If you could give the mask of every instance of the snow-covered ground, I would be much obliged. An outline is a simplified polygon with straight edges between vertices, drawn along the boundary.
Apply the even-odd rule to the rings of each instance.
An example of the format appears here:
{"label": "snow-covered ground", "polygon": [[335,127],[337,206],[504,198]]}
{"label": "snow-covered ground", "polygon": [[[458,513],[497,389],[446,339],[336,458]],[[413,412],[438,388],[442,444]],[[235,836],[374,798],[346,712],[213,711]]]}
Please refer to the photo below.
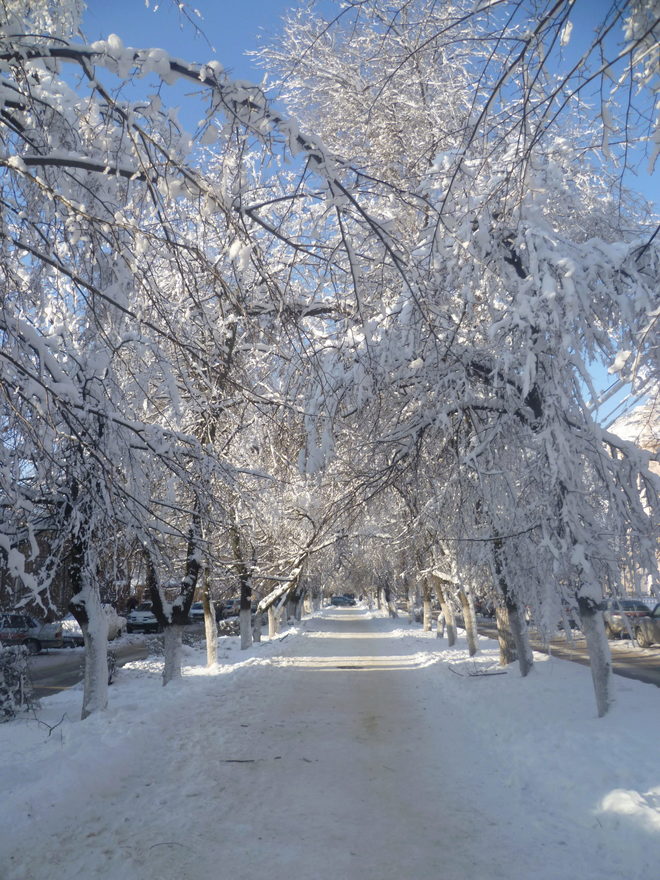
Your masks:
{"label": "snow-covered ground", "polygon": [[217,667],[208,671],[203,650],[187,648],[184,680],[162,689],[158,659],[136,662],[119,671],[108,712],[78,722],[82,694],[77,688],[44,699],[36,714],[0,726],[0,879],[43,880],[64,876],[121,880],[291,880],[558,880],[638,880],[660,876],[660,702],[657,688],[617,677],[617,705],[605,719],[596,719],[589,669],[539,654],[532,675],[523,681],[514,667],[499,675],[471,675],[496,669],[496,643],[482,638],[479,657],[469,660],[462,639],[454,650],[433,636],[366,610],[340,608],[307,619],[287,636],[240,653],[236,639],[221,639]]}

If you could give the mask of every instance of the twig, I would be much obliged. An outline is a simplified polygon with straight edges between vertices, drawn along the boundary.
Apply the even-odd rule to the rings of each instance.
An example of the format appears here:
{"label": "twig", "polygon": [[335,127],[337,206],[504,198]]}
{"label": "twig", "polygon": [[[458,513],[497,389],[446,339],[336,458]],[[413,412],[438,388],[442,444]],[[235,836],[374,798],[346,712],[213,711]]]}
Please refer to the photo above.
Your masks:
{"label": "twig", "polygon": [[453,668],[451,664],[448,664],[448,669],[455,674],[462,677],[485,677],[497,675],[505,675],[507,674],[506,670],[485,669],[481,671],[477,668],[475,664],[472,670],[465,673],[459,671]]}
{"label": "twig", "polygon": [[35,711],[32,712],[37,723],[48,728],[48,736],[50,737],[54,730],[62,724],[67,716],[65,712],[62,717],[58,723],[52,726],[38,718]]}

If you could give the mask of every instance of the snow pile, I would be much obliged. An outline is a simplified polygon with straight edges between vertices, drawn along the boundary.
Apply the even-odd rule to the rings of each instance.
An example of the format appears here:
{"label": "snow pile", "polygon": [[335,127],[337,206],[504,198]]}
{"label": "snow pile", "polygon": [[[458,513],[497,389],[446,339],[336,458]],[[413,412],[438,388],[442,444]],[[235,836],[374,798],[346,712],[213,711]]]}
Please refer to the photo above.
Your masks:
{"label": "snow pile", "polygon": [[78,722],[81,694],[77,688],[45,699],[35,715],[0,726],[1,777],[0,876],[5,880],[46,880],[57,874],[114,880],[204,880],[208,877],[319,880],[403,880],[407,878],[553,880],[559,877],[599,880],[656,876],[660,851],[660,771],[657,759],[658,697],[654,687],[616,678],[617,705],[605,719],[596,719],[589,669],[539,654],[531,676],[522,680],[513,667],[498,675],[496,643],[482,638],[478,658],[469,659],[463,639],[451,650],[444,641],[361,608],[339,609],[306,620],[286,637],[239,651],[237,638],[220,639],[218,666],[207,670],[203,650],[187,649],[184,680],[160,687],[161,659],[151,658],[123,668],[111,690],[109,711]]}

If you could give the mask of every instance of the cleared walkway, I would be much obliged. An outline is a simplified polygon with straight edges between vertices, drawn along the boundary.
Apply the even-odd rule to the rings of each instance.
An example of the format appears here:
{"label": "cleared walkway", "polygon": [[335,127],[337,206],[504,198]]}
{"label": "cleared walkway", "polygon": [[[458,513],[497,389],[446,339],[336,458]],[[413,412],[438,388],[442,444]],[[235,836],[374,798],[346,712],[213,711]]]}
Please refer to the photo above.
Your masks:
{"label": "cleared walkway", "polygon": [[229,789],[255,788],[261,793],[257,810],[244,817],[234,804],[223,818],[223,826],[234,824],[237,836],[244,827],[255,855],[255,874],[241,875],[242,856],[228,852],[223,859],[227,877],[259,876],[257,868],[272,880],[390,880],[492,877],[492,853],[483,852],[474,838],[474,815],[464,816],[443,794],[443,768],[464,758],[444,751],[440,731],[428,725],[425,715],[431,695],[426,692],[427,676],[437,676],[432,652],[407,650],[393,634],[400,622],[369,618],[363,610],[339,609],[309,622],[306,636],[292,641],[288,650],[272,661],[272,669],[252,694],[249,702],[257,717],[245,720],[259,728],[261,747],[255,751],[253,736],[243,748],[239,729],[230,754],[233,760],[251,762],[225,765],[221,772]]}

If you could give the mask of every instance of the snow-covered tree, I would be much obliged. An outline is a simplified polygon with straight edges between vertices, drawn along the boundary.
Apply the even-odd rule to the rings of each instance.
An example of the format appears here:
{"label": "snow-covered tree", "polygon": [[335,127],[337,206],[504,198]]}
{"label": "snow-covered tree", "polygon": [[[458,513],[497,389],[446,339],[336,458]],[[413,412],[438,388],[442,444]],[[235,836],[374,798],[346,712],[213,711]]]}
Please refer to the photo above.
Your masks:
{"label": "snow-covered tree", "polygon": [[[632,351],[641,382],[655,369],[655,351],[649,328],[657,309],[658,250],[643,207],[628,198],[604,148],[610,118],[623,119],[613,95],[593,114],[581,79],[598,53],[611,51],[604,32],[618,22],[633,39],[618,53],[631,77],[656,75],[646,56],[654,22],[652,5],[631,3],[606,15],[596,42],[579,57],[577,70],[566,76],[553,71],[547,57],[568,42],[572,4],[448,4],[373,1],[347,6],[334,23],[301,15],[288,20],[281,42],[262,56],[281,71],[282,95],[301,117],[340,152],[345,144],[355,162],[356,188],[368,180],[372,211],[385,219],[379,231],[369,227],[352,254],[350,269],[360,295],[352,328],[341,338],[347,357],[335,360],[353,394],[349,404],[379,414],[379,442],[390,441],[390,462],[414,456],[428,443],[442,456],[436,466],[459,518],[438,528],[457,544],[472,536],[489,547],[495,581],[512,615],[531,597],[538,606],[547,595],[530,596],[535,584],[552,584],[552,597],[575,596],[592,656],[599,714],[609,705],[609,664],[599,611],[603,583],[617,575],[609,538],[631,528],[638,537],[640,565],[653,569],[653,525],[629,487],[641,480],[658,503],[644,460],[614,442],[593,421],[586,398],[593,393],[589,370],[591,361],[620,362],[620,351]],[[353,233],[349,216],[342,227]]]}

